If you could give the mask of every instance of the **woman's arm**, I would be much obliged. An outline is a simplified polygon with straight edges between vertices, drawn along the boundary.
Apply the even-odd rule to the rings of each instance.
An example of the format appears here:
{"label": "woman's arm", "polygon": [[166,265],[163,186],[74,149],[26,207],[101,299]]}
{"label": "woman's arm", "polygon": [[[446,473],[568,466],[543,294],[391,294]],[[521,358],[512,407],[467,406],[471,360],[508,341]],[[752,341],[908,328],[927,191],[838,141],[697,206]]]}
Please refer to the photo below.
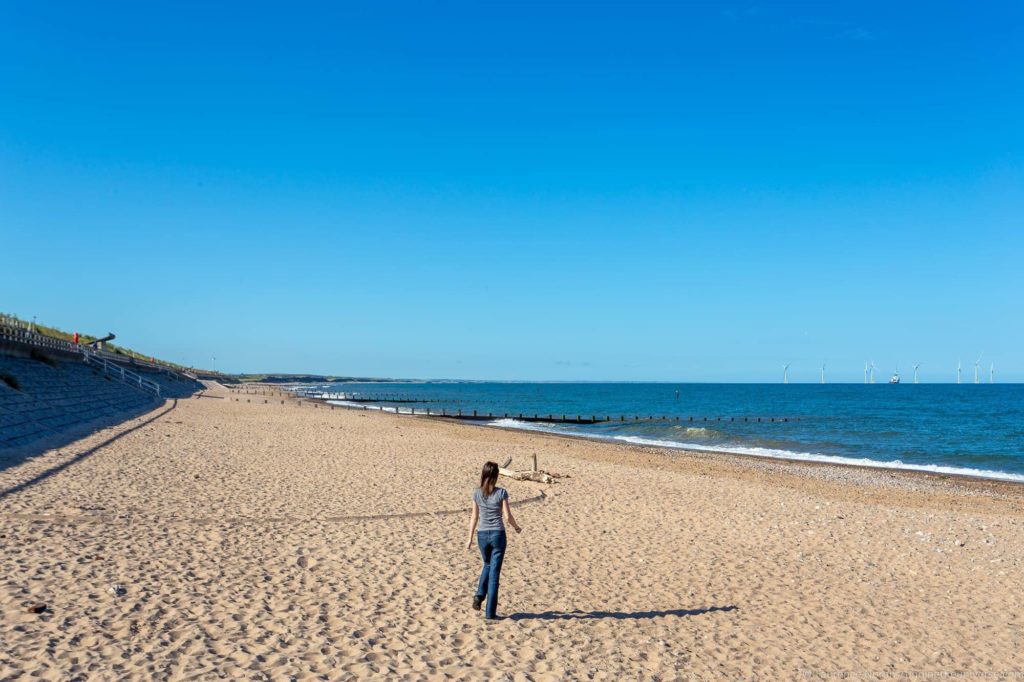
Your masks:
{"label": "woman's arm", "polygon": [[510,505],[507,498],[502,501],[503,509],[505,515],[508,523],[514,528],[517,533],[521,533],[522,529],[517,523],[513,517]]}
{"label": "woman's arm", "polygon": [[478,522],[478,503],[474,500],[471,511],[471,521],[469,529],[469,534],[466,547],[467,549],[471,549],[473,545],[473,541]]}

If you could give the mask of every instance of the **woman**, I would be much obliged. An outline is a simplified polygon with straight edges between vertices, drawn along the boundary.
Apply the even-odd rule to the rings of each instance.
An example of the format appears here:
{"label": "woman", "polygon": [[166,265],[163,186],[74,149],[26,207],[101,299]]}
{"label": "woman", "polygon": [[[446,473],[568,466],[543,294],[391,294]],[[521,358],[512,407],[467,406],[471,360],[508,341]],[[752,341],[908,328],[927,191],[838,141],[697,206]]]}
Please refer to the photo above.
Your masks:
{"label": "woman", "polygon": [[476,535],[483,562],[483,567],[472,607],[477,611],[486,597],[485,618],[489,621],[497,620],[496,611],[500,573],[506,547],[506,537],[503,514],[518,534],[522,529],[515,521],[510,508],[507,490],[496,486],[499,470],[498,464],[491,462],[486,462],[482,470],[479,488],[474,491],[467,550],[472,548],[474,533]]}

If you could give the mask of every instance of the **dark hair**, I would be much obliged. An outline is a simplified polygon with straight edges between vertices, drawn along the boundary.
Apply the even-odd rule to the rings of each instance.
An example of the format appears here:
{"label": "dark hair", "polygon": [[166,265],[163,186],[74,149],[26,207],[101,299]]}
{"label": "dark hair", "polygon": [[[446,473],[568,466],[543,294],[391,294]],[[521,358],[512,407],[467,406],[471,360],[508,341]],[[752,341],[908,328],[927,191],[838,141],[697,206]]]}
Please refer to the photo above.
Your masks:
{"label": "dark hair", "polygon": [[481,474],[480,485],[481,494],[486,498],[494,492],[499,473],[499,467],[495,462],[489,461],[484,464]]}

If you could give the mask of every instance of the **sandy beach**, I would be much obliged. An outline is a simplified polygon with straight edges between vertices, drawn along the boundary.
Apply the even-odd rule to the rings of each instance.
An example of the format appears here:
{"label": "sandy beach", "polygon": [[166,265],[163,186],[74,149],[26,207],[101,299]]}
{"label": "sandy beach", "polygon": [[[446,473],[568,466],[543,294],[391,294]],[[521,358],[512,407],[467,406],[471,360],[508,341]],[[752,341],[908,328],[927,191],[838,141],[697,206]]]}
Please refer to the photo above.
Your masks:
{"label": "sandy beach", "polygon": [[[1024,488],[1010,484],[622,446],[410,417],[232,394],[217,385],[204,397],[189,398],[25,461],[0,460],[0,679],[467,679],[557,680],[682,679],[891,679],[910,672],[963,672],[1013,680],[1024,674],[1021,559],[1024,555]],[[553,485],[503,480],[525,532],[510,535],[499,609],[508,619],[487,626],[470,606],[480,555],[464,547],[470,496],[482,461],[512,459],[521,468],[535,453],[544,469],[570,475]]]}

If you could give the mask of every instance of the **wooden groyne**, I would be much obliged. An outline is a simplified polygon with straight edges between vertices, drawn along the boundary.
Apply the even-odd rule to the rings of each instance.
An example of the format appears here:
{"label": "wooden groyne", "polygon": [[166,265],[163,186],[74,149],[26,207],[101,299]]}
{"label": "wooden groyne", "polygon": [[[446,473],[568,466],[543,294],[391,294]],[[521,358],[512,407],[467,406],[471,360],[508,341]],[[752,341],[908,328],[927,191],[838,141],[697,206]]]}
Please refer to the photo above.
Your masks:
{"label": "wooden groyne", "polygon": [[[575,415],[564,413],[536,413],[508,412],[498,413],[475,410],[423,408],[410,407],[402,408],[396,405],[450,402],[432,399],[413,398],[406,395],[388,394],[365,396],[350,393],[303,390],[286,391],[242,388],[233,390],[235,394],[266,395],[279,396],[290,395],[296,398],[299,405],[307,404],[317,407],[322,405],[330,408],[385,411],[401,415],[441,418],[455,420],[483,422],[499,419],[511,419],[528,423],[573,424],[582,425],[653,422],[697,424],[724,423],[784,423],[802,421],[800,416],[680,416],[658,415]],[[351,404],[345,405],[334,405],[329,401],[343,401]],[[389,409],[380,403],[394,404],[395,408]]]}
{"label": "wooden groyne", "polygon": [[420,409],[413,407],[402,409],[397,407],[392,411],[378,405],[367,405],[351,404],[337,407],[356,409],[386,411],[402,415],[431,417],[455,420],[487,422],[499,419],[509,419],[530,423],[575,424],[585,425],[600,424],[653,422],[690,423],[742,422],[755,423],[776,423],[799,421],[800,417],[716,417],[635,415],[631,416],[622,415],[614,416],[526,413],[497,413],[474,410],[456,410],[424,408]]}

